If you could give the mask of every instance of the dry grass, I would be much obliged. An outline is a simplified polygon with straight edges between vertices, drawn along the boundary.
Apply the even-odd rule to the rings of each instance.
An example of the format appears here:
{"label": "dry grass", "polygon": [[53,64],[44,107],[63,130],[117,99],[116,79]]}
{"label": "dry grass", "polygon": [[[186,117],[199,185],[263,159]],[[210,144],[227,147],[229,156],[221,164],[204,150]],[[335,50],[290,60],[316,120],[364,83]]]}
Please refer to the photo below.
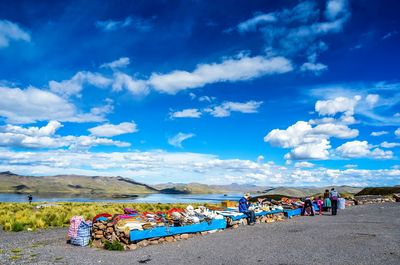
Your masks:
{"label": "dry grass", "polygon": [[[166,211],[172,208],[184,208],[189,204],[168,204],[134,203],[58,203],[47,207],[37,208],[36,206],[40,205],[38,202],[30,205],[27,203],[0,203],[0,225],[7,231],[17,231],[15,232],[26,230],[29,228],[33,230],[54,227],[61,227],[69,225],[69,221],[72,216],[79,215],[83,216],[86,219],[91,219],[96,215],[100,213],[118,214],[122,214],[125,207],[135,209],[141,212],[148,211],[152,212],[157,211]],[[195,207],[203,204],[191,204]],[[211,204],[204,204],[206,206]]]}

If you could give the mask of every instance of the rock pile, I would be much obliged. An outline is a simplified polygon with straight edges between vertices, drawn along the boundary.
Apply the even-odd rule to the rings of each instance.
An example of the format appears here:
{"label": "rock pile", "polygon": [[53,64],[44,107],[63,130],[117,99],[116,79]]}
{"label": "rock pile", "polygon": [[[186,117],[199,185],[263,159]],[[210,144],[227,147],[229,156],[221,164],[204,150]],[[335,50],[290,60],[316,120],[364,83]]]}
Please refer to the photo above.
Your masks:
{"label": "rock pile", "polygon": [[177,235],[147,239],[136,242],[130,242],[129,237],[129,233],[117,230],[112,222],[102,221],[98,221],[93,224],[92,231],[92,246],[99,248],[103,248],[106,241],[112,242],[117,241],[121,243],[125,250],[132,250],[136,249],[140,247],[145,247],[151,245],[156,245],[164,243],[175,242],[181,240],[185,240],[193,237],[198,236],[209,234],[218,231],[223,231],[221,230],[214,230],[206,232],[189,233]]}
{"label": "rock pile", "polygon": [[356,196],[355,198],[356,204],[360,205],[367,204],[385,203],[388,202],[395,202],[395,199],[393,198],[387,197],[380,195],[363,195],[361,196]]}
{"label": "rock pile", "polygon": [[[106,241],[113,242],[118,241],[127,250],[133,250],[141,247],[145,247],[151,245],[156,245],[165,243],[174,242],[181,240],[186,240],[193,237],[200,236],[208,234],[223,230],[215,230],[204,232],[188,233],[177,235],[162,237],[147,239],[136,242],[130,242],[129,237],[129,231],[120,231],[116,229],[112,221],[98,221],[93,223],[92,232],[92,246],[99,248],[103,248]],[[271,223],[284,220],[285,218],[284,213],[279,213],[260,217],[256,217],[256,223]],[[241,225],[247,225],[247,219],[241,219],[237,221],[228,220],[228,226],[232,228],[237,228]]]}

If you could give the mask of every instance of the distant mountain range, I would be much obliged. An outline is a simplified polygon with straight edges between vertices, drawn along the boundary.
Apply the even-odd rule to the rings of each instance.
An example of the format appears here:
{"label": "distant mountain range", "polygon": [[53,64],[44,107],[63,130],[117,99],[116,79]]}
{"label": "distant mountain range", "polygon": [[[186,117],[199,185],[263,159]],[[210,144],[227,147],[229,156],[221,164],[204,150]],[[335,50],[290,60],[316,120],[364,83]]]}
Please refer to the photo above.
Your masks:
{"label": "distant mountain range", "polygon": [[[127,197],[144,194],[158,193],[175,194],[228,194],[249,192],[255,194],[277,195],[275,194],[291,197],[302,197],[322,193],[325,189],[329,189],[332,187],[309,188],[311,187],[266,187],[247,184],[243,185],[234,183],[227,185],[211,185],[196,183],[170,183],[153,185],[149,185],[135,181],[131,179],[120,177],[69,175],[43,176],[38,177],[34,176],[21,176],[8,171],[0,173],[0,193],[26,193],[44,194],[89,195],[95,197]],[[359,192],[363,189],[346,186],[336,187],[339,192],[354,194]]]}

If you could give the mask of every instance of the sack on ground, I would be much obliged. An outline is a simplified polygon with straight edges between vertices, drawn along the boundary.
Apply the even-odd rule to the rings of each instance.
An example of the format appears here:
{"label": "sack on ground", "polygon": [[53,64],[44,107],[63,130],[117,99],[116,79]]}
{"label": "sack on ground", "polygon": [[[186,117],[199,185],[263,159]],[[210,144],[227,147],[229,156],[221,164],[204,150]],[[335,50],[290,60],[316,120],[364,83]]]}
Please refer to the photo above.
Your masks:
{"label": "sack on ground", "polygon": [[77,232],[77,236],[71,238],[71,244],[79,246],[87,246],[89,243],[91,236],[91,228],[92,224],[89,220],[88,222],[82,221],[78,227]]}

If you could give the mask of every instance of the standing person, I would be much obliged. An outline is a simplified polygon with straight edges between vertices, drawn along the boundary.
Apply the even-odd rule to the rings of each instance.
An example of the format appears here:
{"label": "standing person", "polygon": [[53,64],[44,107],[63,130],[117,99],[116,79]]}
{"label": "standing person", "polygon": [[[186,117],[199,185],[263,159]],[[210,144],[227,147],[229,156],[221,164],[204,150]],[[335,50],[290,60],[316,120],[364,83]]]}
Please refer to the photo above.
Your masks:
{"label": "standing person", "polygon": [[322,196],[319,196],[317,202],[316,200],[319,210],[319,215],[322,215],[323,205],[323,203]]}
{"label": "standing person", "polygon": [[250,204],[250,199],[251,197],[249,193],[245,193],[243,197],[239,200],[239,212],[244,214],[247,216],[247,220],[249,225],[254,225],[255,223],[255,214],[253,210],[249,210]]}
{"label": "standing person", "polygon": [[338,197],[339,199],[340,195],[335,189],[336,188],[332,188],[330,192],[330,198],[332,206],[332,215],[337,215],[338,201]]}
{"label": "standing person", "polygon": [[33,199],[33,197],[30,193],[28,197],[29,204],[31,204]]}
{"label": "standing person", "polygon": [[326,209],[326,211],[330,212],[331,208],[331,206],[330,193],[328,189],[326,189],[324,195],[324,200],[323,207],[325,211]]}
{"label": "standing person", "polygon": [[311,211],[311,216],[314,216],[315,215],[313,207],[311,198],[309,197],[311,196],[307,196],[304,201],[303,209],[302,210],[301,215],[304,216],[305,212],[307,207],[310,207]]}

